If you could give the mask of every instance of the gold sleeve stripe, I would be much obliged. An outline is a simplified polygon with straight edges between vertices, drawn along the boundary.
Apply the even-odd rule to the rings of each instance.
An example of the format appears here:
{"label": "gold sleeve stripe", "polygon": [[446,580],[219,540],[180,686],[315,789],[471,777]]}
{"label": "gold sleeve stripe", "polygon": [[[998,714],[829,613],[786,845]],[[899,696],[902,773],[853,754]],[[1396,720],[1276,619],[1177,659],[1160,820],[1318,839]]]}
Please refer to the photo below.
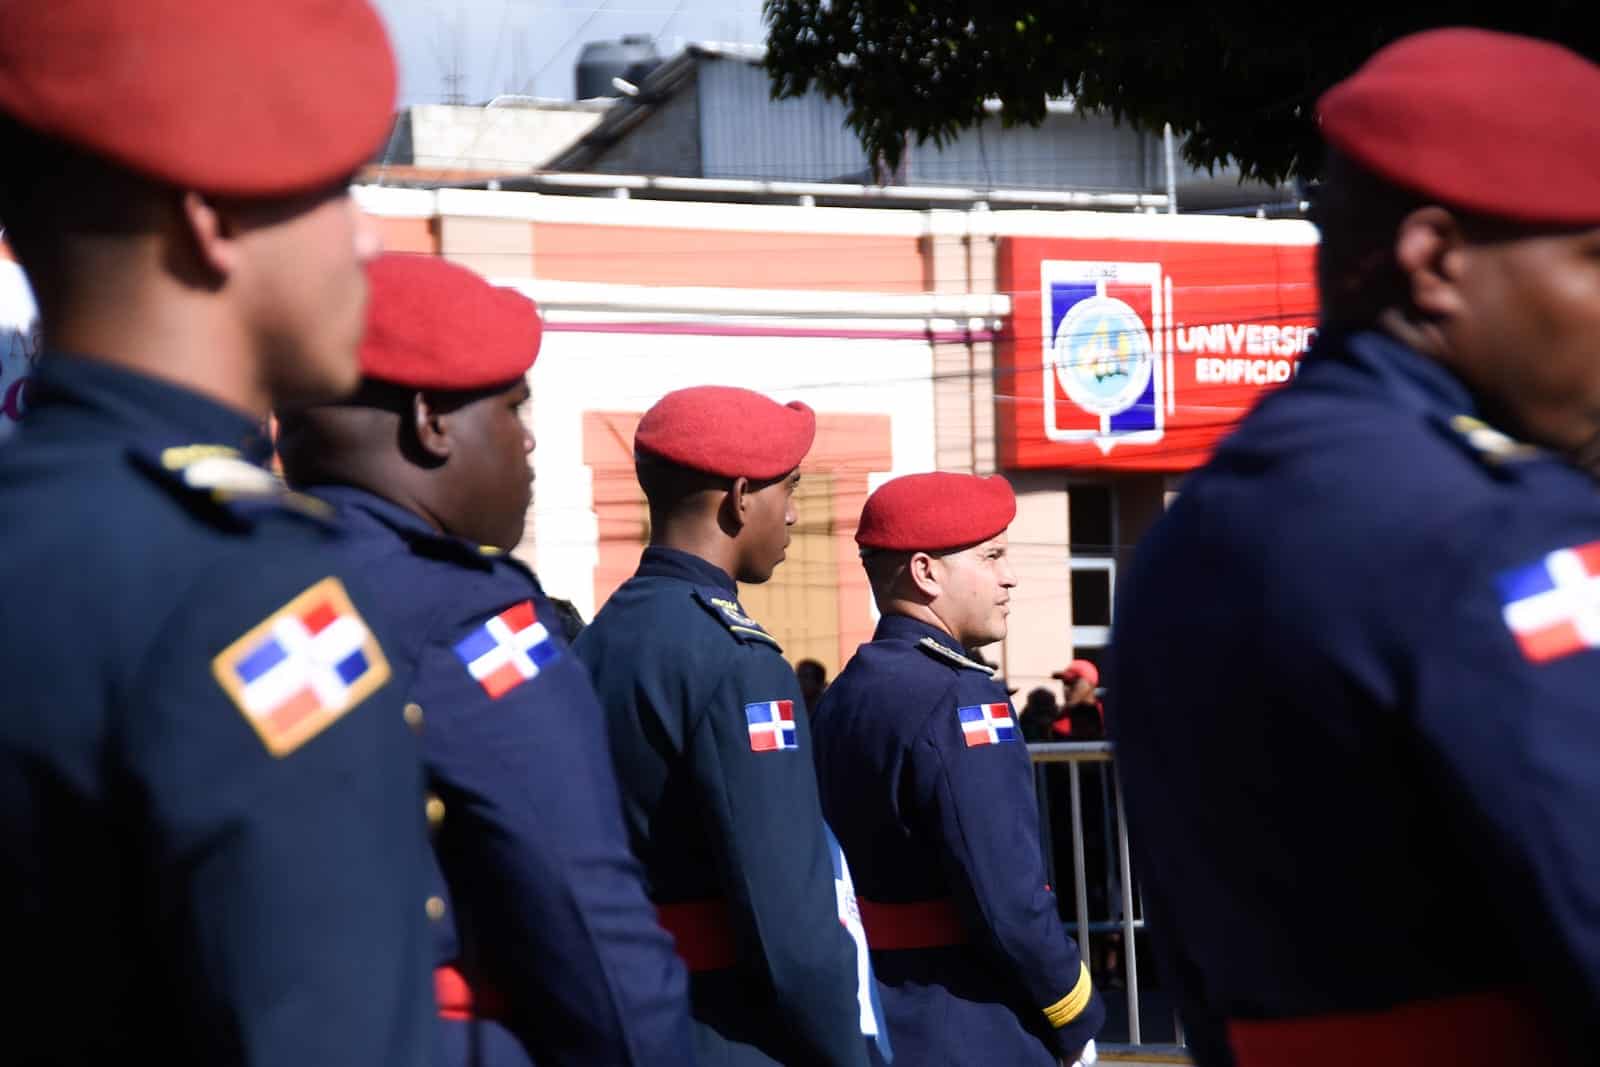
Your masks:
{"label": "gold sleeve stripe", "polygon": [[1044,1014],[1052,1026],[1058,1029],[1067,1025],[1079,1016],[1089,1004],[1092,993],[1092,985],[1086,965],[1080,962],[1080,975],[1078,981],[1069,993],[1053,1004],[1043,1009]]}

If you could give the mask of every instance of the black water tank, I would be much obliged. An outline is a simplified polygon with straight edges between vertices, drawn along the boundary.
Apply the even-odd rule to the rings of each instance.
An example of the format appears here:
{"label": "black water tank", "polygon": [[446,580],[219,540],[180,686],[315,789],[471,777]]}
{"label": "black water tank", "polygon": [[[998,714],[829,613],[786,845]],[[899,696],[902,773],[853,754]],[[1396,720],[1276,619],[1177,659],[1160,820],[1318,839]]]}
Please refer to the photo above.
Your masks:
{"label": "black water tank", "polygon": [[618,41],[597,41],[587,43],[581,51],[576,68],[576,94],[578,99],[619,96],[619,92],[612,83],[613,78],[620,78],[636,85],[662,62],[653,40],[649,35],[625,35]]}

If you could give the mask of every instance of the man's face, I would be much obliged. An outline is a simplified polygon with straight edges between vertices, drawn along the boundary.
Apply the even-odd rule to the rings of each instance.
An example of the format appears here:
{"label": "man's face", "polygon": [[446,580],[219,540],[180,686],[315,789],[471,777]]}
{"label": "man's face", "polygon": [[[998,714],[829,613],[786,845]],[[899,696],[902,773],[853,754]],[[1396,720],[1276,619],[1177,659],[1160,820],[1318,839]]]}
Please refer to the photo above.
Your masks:
{"label": "man's face", "polygon": [[250,329],[265,352],[265,385],[276,407],[285,407],[336,399],[352,392],[361,378],[357,353],[364,328],[367,288],[364,266],[382,247],[373,224],[363,216],[342,184],[291,200],[235,208],[243,228],[241,265],[229,284],[239,286]]}
{"label": "man's face", "polygon": [[1008,541],[1006,532],[961,551],[933,557],[934,572],[940,583],[940,594],[930,606],[955,637],[967,648],[977,648],[1002,639],[1007,633],[1010,593],[1017,583],[1007,556]]}
{"label": "man's face", "polygon": [[1459,286],[1463,312],[1445,325],[1451,364],[1510,431],[1558,451],[1573,453],[1600,434],[1600,229],[1499,235],[1461,247]]}
{"label": "man's face", "polygon": [[800,473],[796,469],[784,477],[746,493],[747,507],[744,526],[739,535],[741,546],[738,581],[757,585],[768,580],[778,565],[783,562],[790,539],[790,528],[797,520],[794,495],[800,481]]}
{"label": "man's face", "polygon": [[532,470],[529,458],[534,448],[534,439],[523,423],[523,408],[531,395],[526,380],[519,380],[507,388],[482,396],[447,414],[452,447],[447,466],[452,504],[448,532],[473,541],[510,551],[521,541],[532,496]]}
{"label": "man's face", "polygon": [[1081,704],[1092,703],[1095,697],[1095,687],[1086,679],[1080,676],[1074,675],[1066,683],[1066,698],[1065,702],[1068,706]]}

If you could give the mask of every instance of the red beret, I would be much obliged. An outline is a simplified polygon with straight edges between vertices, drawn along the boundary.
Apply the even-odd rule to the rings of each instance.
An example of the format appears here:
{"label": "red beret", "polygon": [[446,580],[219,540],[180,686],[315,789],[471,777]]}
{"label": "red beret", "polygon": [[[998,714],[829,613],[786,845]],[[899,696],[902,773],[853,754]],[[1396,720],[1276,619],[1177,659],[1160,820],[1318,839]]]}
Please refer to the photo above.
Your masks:
{"label": "red beret", "polygon": [[1099,670],[1092,662],[1082,659],[1075,659],[1064,669],[1053,673],[1052,677],[1065,681],[1070,681],[1076,678],[1080,678],[1086,681],[1092,686],[1099,686]]}
{"label": "red beret", "polygon": [[1446,204],[1504,219],[1532,223],[1600,223],[1600,107],[1600,67],[1551,42],[1477,29],[1453,28],[1423,32],[1399,39],[1375,53],[1358,71],[1323,94],[1317,106],[1323,135],[1333,147],[1380,178]]}
{"label": "red beret", "polygon": [[645,413],[637,427],[634,440],[635,451],[647,453],[683,467],[728,478],[745,477],[757,480],[778,478],[797,468],[815,439],[816,419],[811,407],[798,401],[783,405],[759,393],[737,387],[701,386],[676,390],[664,396]]}
{"label": "red beret", "polygon": [[470,390],[511,382],[524,375],[537,358],[543,327],[535,302],[517,292],[491,285],[476,273],[429,254],[385,254],[368,265],[370,289],[366,331],[360,351],[362,375],[418,389]]}
{"label": "red beret", "polygon": [[863,508],[855,539],[862,548],[908,551],[934,551],[957,548],[985,541],[1004,531],[1016,515],[1015,495],[1007,480],[998,476],[983,477],[947,472],[930,472],[899,477],[886,482],[869,496]]}
{"label": "red beret", "polygon": [[181,187],[222,195],[273,196],[309,190],[349,176],[379,148],[394,118],[395,64],[381,21],[366,0],[12,0],[0,3],[0,110],[32,129],[143,174]]}

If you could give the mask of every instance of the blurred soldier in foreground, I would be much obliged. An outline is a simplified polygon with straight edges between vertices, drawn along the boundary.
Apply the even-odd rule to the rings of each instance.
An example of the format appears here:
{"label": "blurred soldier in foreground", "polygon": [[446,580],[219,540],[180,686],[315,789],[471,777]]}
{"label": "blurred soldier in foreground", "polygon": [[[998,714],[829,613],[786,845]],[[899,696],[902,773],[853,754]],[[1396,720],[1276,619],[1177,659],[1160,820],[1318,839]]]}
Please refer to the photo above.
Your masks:
{"label": "blurred soldier in foreground", "polygon": [[869,1062],[864,1032],[876,1032],[864,943],[854,944],[842,921],[857,925],[847,873],[820,815],[807,717],[798,683],[777,642],[738,604],[736,581],[765,582],[785,557],[800,462],[815,437],[815,415],[803,404],[780,405],[749,390],[703,386],[670,393],[643,415],[634,438],[637,473],[650,507],[651,539],[635,575],[616,591],[576,641],[575,650],[590,668],[605,711],[633,847],[644,863],[651,896],[688,967],[700,1063],[858,1065]]}
{"label": "blurred soldier in foreground", "polygon": [[[1119,592],[1109,710],[1149,917],[1200,1065],[1268,1066],[1591,1063],[1600,1044],[1600,614],[1600,494],[1578,466],[1600,455],[1600,118],[1600,68],[1548,42],[1458,28],[1420,34],[1391,44],[1319,101],[1320,121],[1332,155],[1319,208],[1322,332],[1296,381],[1261,405],[1195,477],[1146,541]],[[1235,665],[1228,686],[1213,684],[1217,662]]]}
{"label": "blurred soldier in foreground", "polygon": [[866,500],[856,537],[881,619],[871,642],[862,646],[823,697],[815,721],[822,806],[853,865],[863,918],[894,1048],[903,1062],[920,1065],[1052,1064],[1077,1060],[1105,1018],[1077,945],[1063,927],[1044,870],[1030,760],[1003,684],[968,651],[1004,638],[1014,577],[1006,552],[1006,531],[1015,514],[1015,496],[1004,479],[932,472],[887,481]]}
{"label": "blurred soldier in foreground", "polygon": [[[22,430],[0,450],[0,882],[0,902],[9,921],[6,1062],[398,1065],[427,1063],[431,1018],[425,909],[427,848],[416,745],[359,587],[328,559],[337,536],[322,505],[289,494],[262,466],[269,407],[336,396],[354,387],[366,289],[362,267],[377,243],[347,194],[348,178],[381,141],[393,117],[394,65],[378,16],[360,0],[141,0],[137,4],[0,2],[0,219],[39,301],[45,346]],[[293,78],[278,48],[293,48]]]}
{"label": "blurred soldier in foreground", "polygon": [[278,443],[289,482],[336,507],[349,532],[335,558],[382,592],[374,606],[407,698],[427,719],[421,747],[433,794],[427,802],[443,876],[434,898],[436,985],[443,1020],[441,1064],[688,1064],[692,1058],[685,973],[644,892],[638,865],[630,854],[600,710],[583,666],[569,653],[556,610],[531,571],[506,554],[520,542],[531,497],[531,439],[518,414],[531,395],[525,377],[538,352],[542,325],[533,301],[434,257],[389,255],[371,267],[372,302],[361,352],[363,386],[349,401],[284,415]]}

